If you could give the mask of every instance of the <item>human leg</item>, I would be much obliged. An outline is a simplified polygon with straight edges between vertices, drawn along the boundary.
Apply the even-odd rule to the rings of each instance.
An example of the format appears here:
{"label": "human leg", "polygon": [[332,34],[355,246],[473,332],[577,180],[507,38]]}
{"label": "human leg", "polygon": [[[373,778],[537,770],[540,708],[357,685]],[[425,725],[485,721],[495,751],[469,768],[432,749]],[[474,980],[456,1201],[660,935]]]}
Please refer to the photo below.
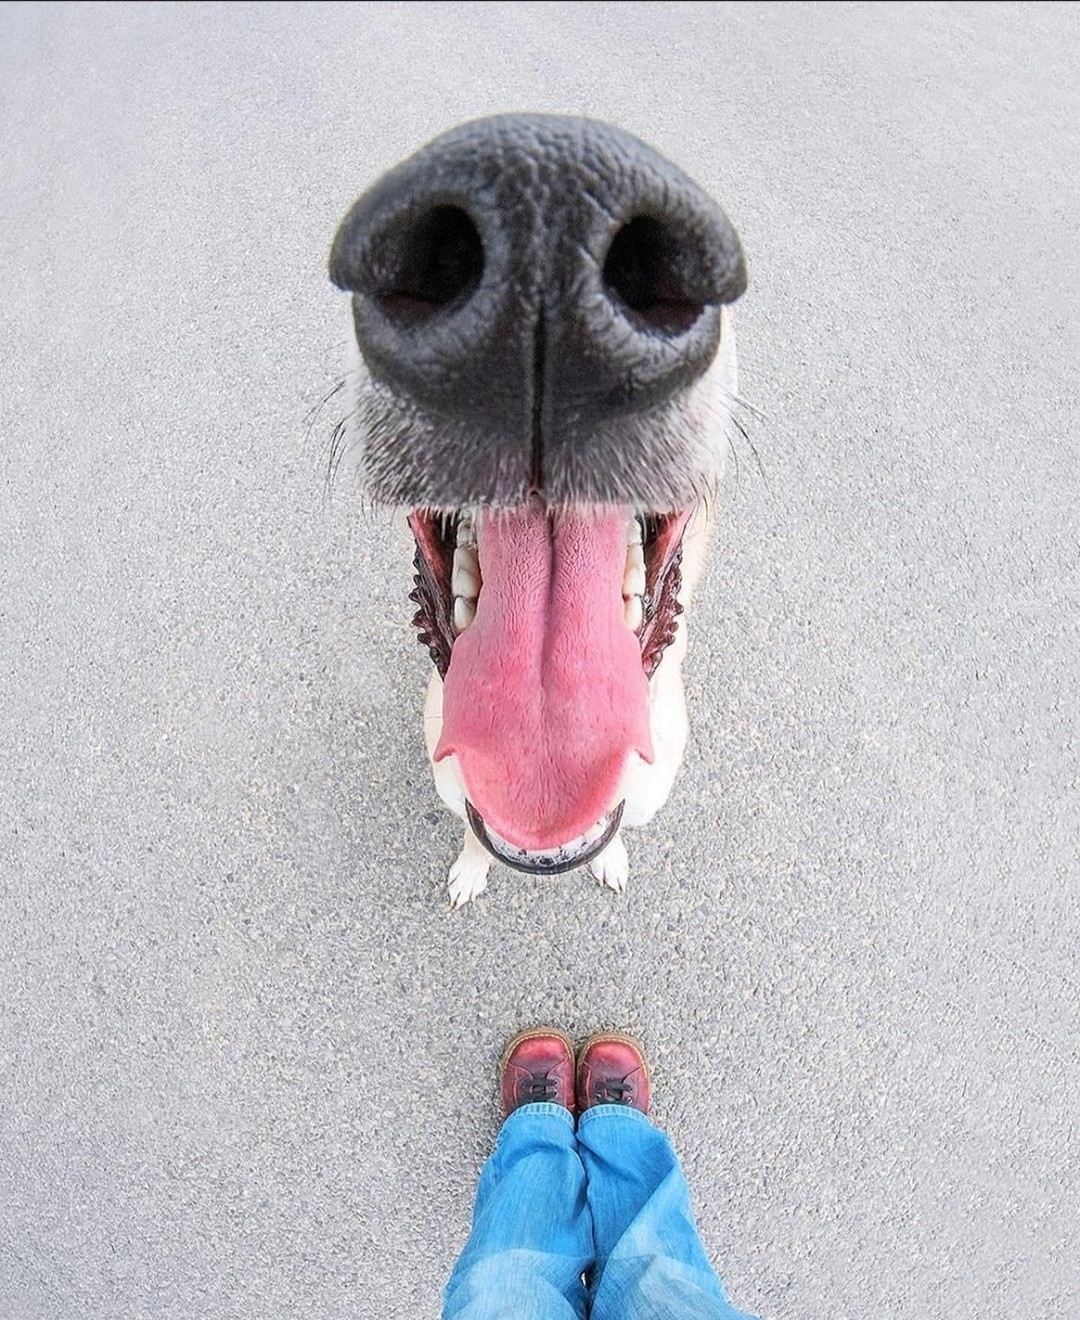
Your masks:
{"label": "human leg", "polygon": [[445,1290],[443,1320],[581,1320],[587,1295],[581,1278],[593,1259],[592,1227],[585,1192],[585,1177],[576,1146],[573,1112],[573,1057],[568,1042],[556,1032],[535,1032],[515,1038],[503,1059],[502,1082],[505,1121],[478,1185],[471,1233]]}
{"label": "human leg", "polygon": [[731,1306],[702,1246],[693,1215],[687,1183],[669,1139],[648,1119],[649,1083],[647,1067],[639,1047],[627,1037],[602,1037],[582,1053],[578,1073],[578,1144],[587,1179],[587,1197],[592,1220],[596,1261],[591,1282],[591,1320],[750,1320]]}

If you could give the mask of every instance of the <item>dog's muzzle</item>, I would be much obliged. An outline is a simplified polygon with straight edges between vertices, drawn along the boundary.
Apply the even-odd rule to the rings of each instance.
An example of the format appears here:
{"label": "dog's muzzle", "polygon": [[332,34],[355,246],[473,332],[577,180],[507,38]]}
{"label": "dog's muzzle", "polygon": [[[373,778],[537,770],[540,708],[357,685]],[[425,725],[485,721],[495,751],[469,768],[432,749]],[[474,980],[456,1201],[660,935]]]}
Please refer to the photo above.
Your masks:
{"label": "dog's muzzle", "polygon": [[609,845],[620,825],[625,770],[654,761],[649,684],[679,626],[681,541],[695,507],[722,471],[722,440],[715,423],[726,375],[710,372],[726,329],[721,308],[741,295],[747,279],[738,238],[722,210],[677,168],[637,140],[612,127],[577,119],[511,115],[468,124],[439,138],[378,182],[348,212],[332,245],[331,278],[351,293],[355,335],[363,362],[352,404],[361,477],[369,498],[406,506],[416,542],[415,623],[443,679],[441,720],[432,759],[459,772],[473,832],[496,857],[519,869],[550,874],[584,864]]}
{"label": "dog's muzzle", "polygon": [[[366,397],[364,477],[372,497],[415,507],[454,509],[471,505],[513,506],[538,493],[549,503],[646,503],[677,509],[701,491],[671,433],[664,449],[665,408],[703,374],[714,357],[720,337],[720,308],[743,293],[747,277],[738,237],[722,210],[676,167],[636,139],[613,127],[582,119],[521,115],[478,121],[446,133],[384,177],[349,210],[333,242],[329,273],[339,287],[351,291],[356,338],[373,386]],[[620,425],[647,414],[657,426]]]}

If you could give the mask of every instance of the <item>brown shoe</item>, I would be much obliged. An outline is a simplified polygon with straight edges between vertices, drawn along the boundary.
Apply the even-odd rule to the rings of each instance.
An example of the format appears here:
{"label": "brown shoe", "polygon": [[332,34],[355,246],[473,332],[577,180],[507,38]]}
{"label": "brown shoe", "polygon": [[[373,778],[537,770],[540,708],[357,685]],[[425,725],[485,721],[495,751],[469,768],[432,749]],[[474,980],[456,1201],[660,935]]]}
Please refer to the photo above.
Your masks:
{"label": "brown shoe", "polygon": [[556,1103],[574,1112],[574,1057],[572,1043],[562,1032],[548,1027],[522,1031],[511,1040],[504,1051],[500,1065],[500,1087],[504,1119],[523,1105],[540,1102]]}
{"label": "brown shoe", "polygon": [[615,1032],[599,1032],[588,1038],[580,1048],[577,1061],[576,1092],[578,1111],[582,1112],[596,1105],[615,1104],[627,1106],[647,1115],[650,1101],[650,1082],[648,1066],[642,1044],[630,1036]]}

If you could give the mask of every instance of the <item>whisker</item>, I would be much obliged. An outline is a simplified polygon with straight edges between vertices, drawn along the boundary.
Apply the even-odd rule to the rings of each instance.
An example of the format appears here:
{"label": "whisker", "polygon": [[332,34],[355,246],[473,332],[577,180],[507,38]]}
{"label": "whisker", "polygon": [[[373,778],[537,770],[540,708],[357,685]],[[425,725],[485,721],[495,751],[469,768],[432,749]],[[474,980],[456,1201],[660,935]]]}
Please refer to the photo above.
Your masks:
{"label": "whisker", "polygon": [[704,509],[706,520],[711,522],[718,491],[718,484],[715,479],[703,478],[695,475],[691,483],[695,501],[701,504]]}
{"label": "whisker", "polygon": [[352,447],[352,443],[349,437],[349,423],[355,414],[353,410],[337,421],[330,434],[327,463],[324,481],[324,497],[329,500],[343,459]]}
{"label": "whisker", "polygon": [[725,437],[727,441],[729,450],[733,459],[735,471],[735,486],[736,496],[738,496],[740,489],[740,479],[741,475],[738,454],[730,434],[725,429]]}
{"label": "whisker", "polygon": [[338,394],[344,387],[346,383],[346,377],[341,377],[322,398],[313,405],[303,419],[302,424],[305,428],[306,434],[309,439],[311,430],[318,415],[328,402]]}
{"label": "whisker", "polygon": [[767,413],[750,402],[737,392],[733,391],[721,386],[722,393],[732,402],[747,412],[757,421],[767,424],[772,420]]}
{"label": "whisker", "polygon": [[771,497],[773,493],[766,472],[758,451],[746,428],[734,414],[729,414],[733,423],[749,447],[766,488]]}

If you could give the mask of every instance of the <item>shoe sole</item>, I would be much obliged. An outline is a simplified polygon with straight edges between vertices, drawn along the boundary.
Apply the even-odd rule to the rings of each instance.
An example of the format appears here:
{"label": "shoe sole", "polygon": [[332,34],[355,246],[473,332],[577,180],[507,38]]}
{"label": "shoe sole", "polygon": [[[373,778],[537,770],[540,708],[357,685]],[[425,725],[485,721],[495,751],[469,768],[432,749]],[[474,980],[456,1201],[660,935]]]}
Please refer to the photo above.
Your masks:
{"label": "shoe sole", "polygon": [[[581,1062],[588,1049],[595,1044],[605,1041],[612,1041],[626,1045],[635,1050],[642,1061],[646,1080],[649,1085],[651,1094],[652,1084],[651,1069],[643,1043],[637,1038],[626,1033],[615,1031],[599,1031],[592,1034],[580,1043],[575,1058],[575,1092],[579,1083]],[[579,1113],[583,1112],[580,1102],[577,1107]]]}

